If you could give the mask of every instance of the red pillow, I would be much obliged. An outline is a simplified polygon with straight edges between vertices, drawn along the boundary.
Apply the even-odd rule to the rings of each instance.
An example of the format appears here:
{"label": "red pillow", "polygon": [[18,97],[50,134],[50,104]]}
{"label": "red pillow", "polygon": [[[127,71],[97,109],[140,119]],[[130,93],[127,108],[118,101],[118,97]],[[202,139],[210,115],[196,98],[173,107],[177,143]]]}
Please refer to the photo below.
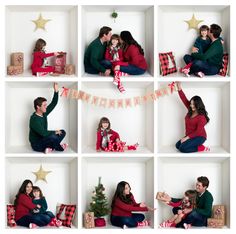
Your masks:
{"label": "red pillow", "polygon": [[[168,52],[166,53],[159,53],[160,69],[162,77],[163,76],[165,76],[169,74],[177,72],[177,70],[175,60],[172,52]],[[172,63],[172,67],[171,65],[170,63]]]}
{"label": "red pillow", "polygon": [[226,52],[223,56],[222,61],[223,59],[222,63],[222,67],[219,72],[218,74],[222,76],[226,76],[227,72],[229,59],[229,56]]}
{"label": "red pillow", "polygon": [[15,206],[10,204],[8,204],[7,207],[7,225],[11,227],[15,227],[16,226],[15,217]]}
{"label": "red pillow", "polygon": [[59,211],[56,216],[58,220],[59,219],[62,223],[62,225],[67,227],[71,227],[71,226],[73,219],[76,208],[76,205],[69,205],[61,204],[59,210]]}

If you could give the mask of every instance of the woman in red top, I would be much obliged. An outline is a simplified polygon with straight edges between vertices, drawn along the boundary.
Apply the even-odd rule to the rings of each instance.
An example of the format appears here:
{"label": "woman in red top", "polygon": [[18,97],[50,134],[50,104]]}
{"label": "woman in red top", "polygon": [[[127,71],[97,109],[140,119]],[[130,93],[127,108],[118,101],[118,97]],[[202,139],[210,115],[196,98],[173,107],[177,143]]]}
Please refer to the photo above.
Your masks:
{"label": "woman in red top", "polygon": [[144,203],[136,203],[136,202],[133,195],[130,191],[131,190],[130,186],[127,182],[123,181],[122,181],[118,183],[112,202],[111,209],[112,207],[111,215],[110,220],[111,218],[111,223],[113,226],[117,226],[123,228],[129,227],[146,226],[150,223],[146,220],[144,215],[139,213],[131,213],[139,211],[142,212],[150,211],[154,211],[154,209],[149,207]]}
{"label": "woman in red top", "polygon": [[33,75],[40,76],[44,76],[51,72],[54,72],[55,68],[52,66],[47,66],[46,59],[48,57],[54,56],[58,56],[60,54],[56,52],[54,53],[45,53],[45,50],[46,42],[42,39],[41,38],[37,40],[36,43],[33,55],[33,62],[31,66],[32,72]]}
{"label": "woman in red top", "polygon": [[185,136],[180,140],[176,143],[176,147],[180,152],[187,153],[205,151],[209,151],[209,147],[205,147],[203,144],[205,141],[207,137],[206,132],[204,127],[209,121],[210,120],[204,104],[202,100],[199,96],[195,96],[190,99],[190,101],[187,99],[182,89],[180,82],[175,82],[177,83],[178,93],[181,100],[188,110],[188,112],[186,116],[185,117],[185,127],[186,129]]}
{"label": "woman in red top", "polygon": [[[102,152],[100,151],[108,149],[109,142],[110,142],[112,143],[110,144],[122,142],[120,141],[120,137],[118,133],[111,129],[111,125],[110,120],[106,117],[102,117],[99,122],[97,130],[97,137],[96,148],[97,152]],[[136,150],[139,144],[137,143],[133,145],[128,145],[124,146],[124,150]]]}
{"label": "woman in red top", "polygon": [[16,196],[15,203],[14,201],[15,209],[15,217],[17,225],[32,228],[34,228],[38,226],[44,226],[48,225],[51,221],[51,219],[49,216],[42,214],[35,214],[39,208],[40,210],[41,206],[40,205],[36,205],[32,202],[33,196],[32,190],[33,186],[33,183],[29,180],[25,180],[22,184]]}

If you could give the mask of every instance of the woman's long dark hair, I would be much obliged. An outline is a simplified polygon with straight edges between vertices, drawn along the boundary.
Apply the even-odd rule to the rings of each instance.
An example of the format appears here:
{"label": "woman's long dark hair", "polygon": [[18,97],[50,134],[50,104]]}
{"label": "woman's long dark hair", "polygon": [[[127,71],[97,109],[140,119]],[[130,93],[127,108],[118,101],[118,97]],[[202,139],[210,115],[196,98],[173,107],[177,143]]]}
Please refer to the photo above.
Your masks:
{"label": "woman's long dark hair", "polygon": [[[17,205],[18,199],[20,194],[26,194],[26,188],[29,183],[32,185],[32,189],[33,188],[33,184],[32,181],[27,179],[27,180],[24,181],[21,186],[16,196],[14,203],[14,205]],[[33,197],[32,191],[29,195],[31,197]]]}
{"label": "woman's long dark hair", "polygon": [[133,45],[137,46],[139,50],[139,51],[143,56],[144,54],[144,50],[142,48],[134,39],[129,31],[122,31],[120,34],[120,38],[122,39],[124,43],[123,45],[123,49],[125,50],[129,47],[127,46]]}
{"label": "woman's long dark hair", "polygon": [[102,127],[102,123],[108,123],[109,124],[107,129],[109,132],[111,125],[109,119],[106,117],[102,117],[99,122],[97,130],[98,132]]}
{"label": "woman's long dark hair", "polygon": [[115,204],[115,200],[118,198],[123,202],[127,204],[132,204],[132,202],[133,202],[131,198],[132,194],[130,191],[130,194],[126,195],[124,195],[125,186],[128,185],[130,188],[131,191],[131,188],[129,184],[130,183],[124,182],[126,181],[122,181],[118,183],[115,193],[113,197],[111,207],[113,208]]}
{"label": "woman's long dark hair", "polygon": [[[202,97],[197,96],[193,96],[190,101],[190,104],[192,100],[193,100],[195,107],[198,113],[198,114],[206,116],[205,117],[207,122],[211,121],[210,120],[209,116],[208,118],[208,113],[205,108],[205,106],[201,98]],[[193,108],[189,107],[188,114],[191,118],[193,111],[192,113],[192,109]]]}

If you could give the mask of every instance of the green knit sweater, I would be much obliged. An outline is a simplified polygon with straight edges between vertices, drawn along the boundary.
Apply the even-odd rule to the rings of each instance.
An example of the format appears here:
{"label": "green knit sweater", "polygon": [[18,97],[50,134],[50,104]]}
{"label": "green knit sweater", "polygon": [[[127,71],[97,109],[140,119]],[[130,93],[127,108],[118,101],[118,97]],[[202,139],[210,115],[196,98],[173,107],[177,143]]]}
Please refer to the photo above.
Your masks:
{"label": "green knit sweater", "polygon": [[195,210],[199,213],[207,217],[208,218],[210,218],[212,213],[212,208],[213,198],[211,193],[207,190],[199,197],[199,195],[196,200],[196,204],[197,208]]}
{"label": "green knit sweater", "polygon": [[34,112],[31,116],[29,126],[30,130],[29,135],[29,141],[32,143],[34,143],[40,140],[45,137],[49,136],[54,133],[56,132],[54,131],[50,131],[48,130],[48,126],[47,117],[57,104],[58,100],[58,92],[54,92],[54,94],[53,98],[51,102],[48,106],[46,111],[47,112],[42,115],[44,116],[39,116]]}
{"label": "green knit sweater", "polygon": [[39,209],[39,213],[45,213],[46,212],[48,207],[47,204],[47,203],[44,197],[43,197],[39,199],[34,199],[32,200],[35,205],[41,205],[41,208]]}
{"label": "green knit sweater", "polygon": [[192,53],[192,56],[196,59],[197,59],[209,62],[211,64],[216,66],[220,69],[222,66],[223,51],[223,47],[220,39],[218,37],[218,39],[211,43],[210,47],[209,47],[205,53]]}
{"label": "green knit sweater", "polygon": [[100,39],[99,37],[92,41],[86,50],[84,57],[84,62],[85,68],[88,67],[92,67],[98,70],[99,71],[104,73],[106,70],[100,63],[100,61],[104,59],[104,56],[107,44],[105,43],[102,44]]}

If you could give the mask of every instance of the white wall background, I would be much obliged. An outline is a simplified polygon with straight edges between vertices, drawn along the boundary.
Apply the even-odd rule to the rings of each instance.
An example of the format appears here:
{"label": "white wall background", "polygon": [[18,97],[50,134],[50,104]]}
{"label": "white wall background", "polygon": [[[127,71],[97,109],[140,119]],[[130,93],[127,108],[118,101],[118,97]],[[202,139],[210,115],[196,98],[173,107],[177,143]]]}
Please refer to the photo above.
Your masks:
{"label": "white wall background", "polygon": [[[27,146],[27,148],[30,148],[30,144],[28,139],[29,129],[29,123],[30,117],[35,110],[33,104],[34,99],[41,96],[46,98],[49,105],[51,101],[53,96],[53,83],[18,83],[10,83],[6,85],[7,92],[6,95],[6,114],[7,118],[6,125],[6,148],[18,146]],[[69,100],[65,98],[59,96],[58,104],[53,111],[49,114],[48,119],[48,130],[64,129],[67,133],[67,134],[63,141],[70,143],[72,141],[72,145],[75,149],[77,146],[77,132],[70,131],[72,125],[74,129],[77,125],[77,118],[76,120],[77,112],[77,103],[75,100],[71,100],[71,105]],[[60,88],[63,86],[67,87],[71,87],[77,88],[76,84],[70,83],[59,83]],[[70,118],[71,114],[74,116]],[[73,136],[69,137],[71,133]]]}
{"label": "white wall background", "polygon": [[191,20],[193,13],[197,20],[205,20],[199,24],[199,28],[202,25],[207,25],[209,26],[214,23],[219,24],[222,28],[222,33],[221,35],[225,42],[224,45],[224,50],[230,54],[230,20],[229,7],[225,8],[220,6],[169,6],[160,6],[158,9],[158,49],[159,53],[173,51],[178,68],[184,65],[183,56],[186,54],[190,54],[192,47],[196,39],[199,35],[198,31],[194,29],[188,29],[188,25],[185,21]]}
{"label": "white wall background", "polygon": [[[95,149],[96,141],[96,134],[98,125],[101,118],[105,116],[110,120],[111,124],[111,128],[119,133],[122,141],[124,141],[128,144],[134,144],[137,142],[142,146],[147,147],[151,150],[153,150],[153,138],[149,137],[153,135],[153,102],[148,105],[142,105],[130,108],[105,108],[88,104],[85,101],[82,105],[82,147],[87,147],[89,146]],[[82,90],[84,90],[90,94],[101,97],[105,97],[113,99],[126,98],[144,95],[146,95],[146,88],[153,90],[153,86],[148,83],[143,83],[138,87],[134,85],[128,85],[128,83],[124,83],[124,86],[127,87],[128,92],[124,95],[119,94],[119,92],[113,89],[113,84],[104,82],[97,84],[93,83],[91,84],[87,83],[85,86],[83,83]]]}
{"label": "white wall background", "polygon": [[[60,204],[77,204],[77,164],[77,159],[68,159],[63,161],[63,159],[56,158],[52,160],[48,160],[33,158],[12,158],[7,160],[7,164],[6,191],[6,204],[13,204],[16,195],[20,187],[25,179],[30,179],[33,183],[33,185],[40,187],[46,199],[48,206],[48,210],[52,211],[55,215],[56,211],[56,206]],[[39,170],[41,163],[44,171],[53,171],[46,176],[47,183],[41,180],[36,182],[36,176],[31,172],[35,172]]]}
{"label": "white wall background", "polygon": [[[153,28],[154,12],[153,7],[143,6],[90,6],[92,7],[86,6],[82,8],[83,31],[81,49],[81,56],[84,56],[85,49],[94,39],[98,37],[100,28],[104,26],[112,27],[112,33],[120,35],[120,32],[126,30],[130,31],[133,37],[141,46],[144,49],[145,57],[149,66],[149,73],[153,74],[153,58],[154,54],[153,50],[154,46],[154,33]],[[115,21],[111,16],[114,8],[118,14],[118,16]],[[84,68],[82,64],[82,73],[83,75]]]}
{"label": "white wall background", "polygon": [[[230,114],[229,109],[229,102],[224,100],[228,100],[229,92],[229,87],[227,84],[199,82],[197,83],[195,82],[187,83],[186,82],[181,84],[186,97],[190,100],[193,96],[197,95],[201,97],[205,105],[210,121],[205,127],[207,134],[207,139],[206,144],[212,147],[214,146],[221,147],[226,147],[225,150],[229,151],[228,145],[229,147],[229,122],[223,121],[224,120],[228,120]],[[158,141],[159,151],[162,146],[170,146],[175,148],[175,143],[180,139],[185,136],[185,117],[187,113],[187,109],[182,102],[177,92],[174,93],[174,94],[167,97],[161,98],[157,101],[158,109]],[[227,141],[227,145],[223,145],[223,134],[224,136],[224,141]]]}
{"label": "white wall background", "polygon": [[[179,198],[183,197],[185,191],[189,189],[195,189],[195,184],[199,176],[207,176],[210,182],[208,190],[211,192],[214,199],[213,204],[221,204],[226,205],[227,213],[227,224],[229,224],[230,216],[230,192],[229,188],[224,189],[226,184],[229,184],[229,177],[230,172],[229,163],[229,159],[220,158],[216,159],[198,158],[188,158],[188,160],[185,158],[169,158],[165,159],[161,157],[158,161],[158,191],[163,191],[167,192],[170,196],[175,198]],[[159,209],[158,218],[158,224],[172,216],[172,207],[166,205],[158,202]]]}
{"label": "white wall background", "polygon": [[[47,44],[46,47],[46,52],[61,52],[59,51],[67,52],[67,63],[71,63],[77,65],[78,55],[77,51],[78,47],[77,38],[77,7],[72,8],[67,6],[58,8],[54,6],[29,6],[24,8],[20,7],[8,7],[6,14],[6,65],[10,65],[10,54],[14,52],[24,52],[24,68],[29,70],[32,63],[32,55],[37,39],[41,38],[45,40]],[[46,31],[39,29],[35,31],[35,23],[31,20],[37,20],[41,12],[43,19],[52,19],[45,25]]]}

